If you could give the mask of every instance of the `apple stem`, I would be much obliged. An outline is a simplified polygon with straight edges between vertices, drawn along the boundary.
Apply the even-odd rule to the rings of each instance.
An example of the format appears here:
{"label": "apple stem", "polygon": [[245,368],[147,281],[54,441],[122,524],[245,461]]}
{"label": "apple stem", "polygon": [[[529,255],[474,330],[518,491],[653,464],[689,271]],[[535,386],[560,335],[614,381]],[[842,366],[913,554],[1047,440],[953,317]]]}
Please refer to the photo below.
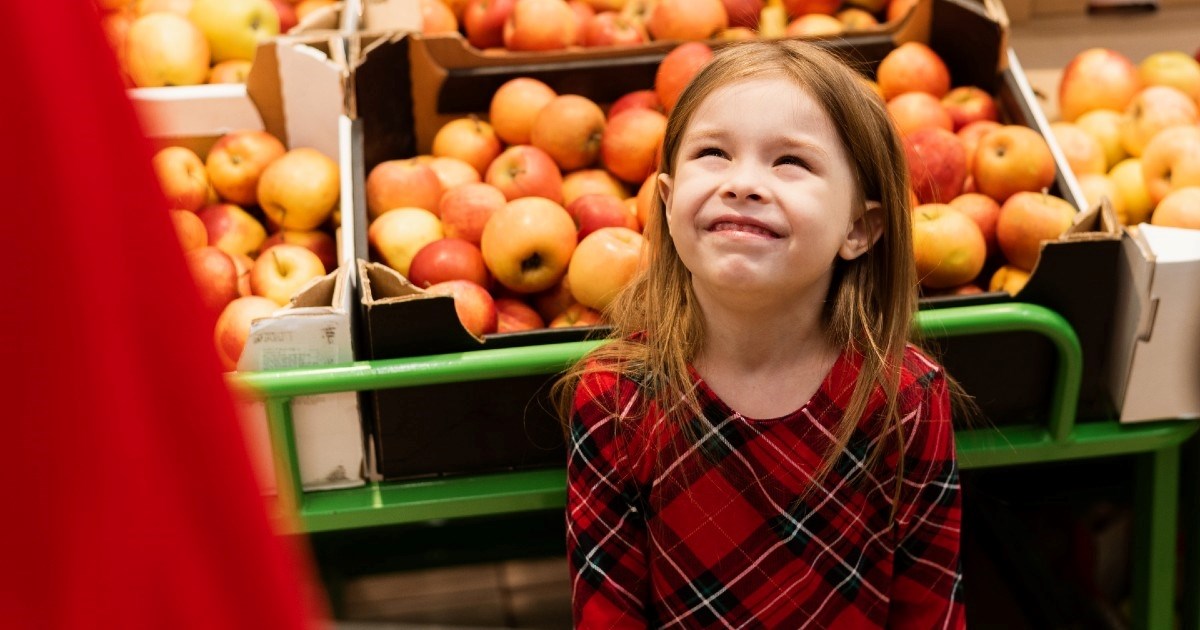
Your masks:
{"label": "apple stem", "polygon": [[284,266],[278,257],[276,252],[269,252],[272,256],[273,263],[275,264],[277,272],[281,275],[285,275],[285,271]]}

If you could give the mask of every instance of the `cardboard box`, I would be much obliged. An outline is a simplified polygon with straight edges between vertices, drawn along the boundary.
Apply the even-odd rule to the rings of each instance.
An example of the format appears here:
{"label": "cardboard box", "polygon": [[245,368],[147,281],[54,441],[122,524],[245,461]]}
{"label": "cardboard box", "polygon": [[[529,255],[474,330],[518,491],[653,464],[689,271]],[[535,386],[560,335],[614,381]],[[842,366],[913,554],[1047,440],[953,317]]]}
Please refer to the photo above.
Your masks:
{"label": "cardboard box", "polygon": [[1200,328],[1195,321],[1200,309],[1200,231],[1143,224],[1127,229],[1122,240],[1116,284],[1118,297],[1109,362],[1109,381],[1121,422],[1137,422],[1161,419],[1200,418]]}

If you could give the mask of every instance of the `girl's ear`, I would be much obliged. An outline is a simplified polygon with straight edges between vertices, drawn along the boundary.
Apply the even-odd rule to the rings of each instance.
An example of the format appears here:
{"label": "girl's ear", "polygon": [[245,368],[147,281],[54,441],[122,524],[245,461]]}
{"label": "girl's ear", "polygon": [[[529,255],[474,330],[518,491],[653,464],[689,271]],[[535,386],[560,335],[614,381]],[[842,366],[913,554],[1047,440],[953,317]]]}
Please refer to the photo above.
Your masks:
{"label": "girl's ear", "polygon": [[867,251],[882,235],[884,220],[882,205],[877,201],[867,201],[863,212],[850,224],[846,238],[839,250],[839,256],[846,260],[852,260],[857,258]]}
{"label": "girl's ear", "polygon": [[671,195],[673,184],[673,179],[668,173],[660,173],[657,178],[658,192],[669,217],[671,205]]}

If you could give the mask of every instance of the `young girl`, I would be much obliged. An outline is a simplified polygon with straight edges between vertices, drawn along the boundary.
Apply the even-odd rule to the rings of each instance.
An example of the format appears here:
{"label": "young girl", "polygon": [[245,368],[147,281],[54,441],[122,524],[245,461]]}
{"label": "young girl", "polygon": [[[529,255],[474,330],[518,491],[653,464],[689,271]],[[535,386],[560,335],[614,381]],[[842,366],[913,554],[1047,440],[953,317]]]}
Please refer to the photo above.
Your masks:
{"label": "young girl", "polygon": [[917,287],[911,248],[907,173],[902,146],[882,103],[847,66],[815,46],[787,41],[738,44],[722,50],[686,89],[670,116],[663,147],[656,206],[647,228],[649,266],[612,307],[613,339],[570,371],[559,385],[570,421],[568,547],[577,628],[952,628],[964,626],[959,550],[960,501],[946,378],[941,368],[908,343]]}

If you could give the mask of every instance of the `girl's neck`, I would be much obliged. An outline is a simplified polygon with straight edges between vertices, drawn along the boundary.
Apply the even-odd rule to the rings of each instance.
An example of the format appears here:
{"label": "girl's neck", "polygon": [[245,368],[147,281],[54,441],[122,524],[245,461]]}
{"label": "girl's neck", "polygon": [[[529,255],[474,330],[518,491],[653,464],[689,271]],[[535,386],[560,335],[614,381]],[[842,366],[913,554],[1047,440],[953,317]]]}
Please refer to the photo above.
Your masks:
{"label": "girl's neck", "polygon": [[822,303],[794,302],[782,302],[753,305],[743,301],[715,299],[698,293],[697,297],[703,314],[706,338],[697,363],[711,367],[716,366],[746,372],[768,372],[810,365],[815,361],[822,363],[837,353],[827,339],[821,319]]}

